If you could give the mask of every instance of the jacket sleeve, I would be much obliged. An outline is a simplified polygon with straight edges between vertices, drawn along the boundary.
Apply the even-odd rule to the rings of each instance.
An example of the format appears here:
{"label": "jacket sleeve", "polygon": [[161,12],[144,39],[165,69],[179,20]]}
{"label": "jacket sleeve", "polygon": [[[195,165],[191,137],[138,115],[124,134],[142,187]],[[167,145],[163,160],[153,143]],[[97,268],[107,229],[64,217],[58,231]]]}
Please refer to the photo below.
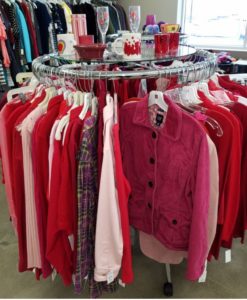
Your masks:
{"label": "jacket sleeve", "polygon": [[215,237],[217,225],[218,210],[219,198],[219,168],[218,157],[216,147],[212,140],[207,136],[208,143],[209,149],[210,172],[210,197],[209,201],[208,220],[208,252],[209,252],[213,243]]}
{"label": "jacket sleeve", "polygon": [[194,152],[195,158],[195,162],[194,172],[192,180],[192,195],[193,207],[192,218],[189,241],[188,252],[188,262],[186,276],[187,280],[198,280],[204,270],[204,265],[207,258],[208,248],[208,216],[209,198],[210,192],[209,169],[209,154],[208,143],[206,138],[206,134],[204,134],[201,139],[198,149]]}

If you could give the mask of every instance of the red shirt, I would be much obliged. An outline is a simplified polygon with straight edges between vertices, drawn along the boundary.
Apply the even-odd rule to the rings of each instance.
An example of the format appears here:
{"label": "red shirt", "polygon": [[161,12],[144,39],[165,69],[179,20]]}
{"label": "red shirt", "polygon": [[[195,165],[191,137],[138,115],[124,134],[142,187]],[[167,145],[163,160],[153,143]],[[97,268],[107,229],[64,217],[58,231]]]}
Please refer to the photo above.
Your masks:
{"label": "red shirt", "polygon": [[115,124],[113,127],[113,141],[115,160],[115,172],[117,189],[121,221],[122,232],[123,240],[123,254],[122,261],[121,278],[123,282],[127,284],[132,283],[134,275],[133,276],[132,261],[131,243],[130,236],[130,230],[128,210],[128,202],[131,190],[129,183],[124,175],[122,161],[120,144],[119,133],[119,124]]}
{"label": "red shirt", "polygon": [[242,151],[241,172],[241,185],[240,206],[239,211],[235,228],[234,233],[234,237],[241,237],[243,243],[244,241],[245,229],[247,229],[247,183],[246,185],[247,177],[247,108],[245,105],[238,103],[234,103],[233,105],[229,105],[229,109],[238,117],[242,125],[243,129]]}
{"label": "red shirt", "polygon": [[54,122],[59,112],[60,104],[63,99],[62,95],[55,97],[49,101],[48,109],[46,114],[41,117],[36,123],[33,132],[32,136],[32,140],[33,158],[32,156],[35,188],[35,197],[37,216],[40,249],[41,255],[42,269],[43,277],[46,278],[51,274],[52,270],[50,265],[45,256],[46,246],[47,215],[48,209],[48,201],[46,192],[48,188],[49,166],[48,162],[49,140],[50,133]]}
{"label": "red shirt", "polygon": [[208,81],[208,86],[210,91],[222,91],[228,96],[230,100],[236,102],[238,101],[238,97],[236,96],[231,92],[222,88],[218,88],[215,83],[211,80]]}
{"label": "red shirt", "polygon": [[235,82],[230,80],[229,76],[218,76],[219,83],[222,87],[231,91],[236,95],[240,95],[247,98],[247,87]]}
{"label": "red shirt", "polygon": [[[242,131],[242,127],[238,119],[231,113],[225,109],[218,106],[212,103],[203,93],[199,91],[198,94],[206,107],[219,112],[223,114],[228,120],[232,124],[233,130],[231,145],[231,151],[227,159],[229,160],[229,169],[228,173],[227,180],[224,190],[224,206],[225,204],[224,222],[222,232],[222,241],[228,242],[231,241],[238,213],[240,200],[240,181],[241,167]],[[223,148],[222,151],[226,151]],[[228,134],[227,132],[224,134]]]}
{"label": "red shirt", "polygon": [[61,276],[65,285],[70,285],[72,282],[73,265],[70,263],[68,263],[72,261],[71,253],[71,249],[68,238],[62,231],[59,231],[58,222],[57,223],[58,212],[59,198],[58,198],[61,181],[61,175],[63,171],[61,168],[62,141],[54,140],[54,151],[52,165],[51,176],[50,193],[48,210],[47,229],[47,243],[46,256],[48,260]]}
{"label": "red shirt", "polygon": [[[70,112],[70,119],[69,124],[67,129],[62,152],[61,167],[63,171],[62,174],[60,190],[59,196],[58,217],[58,222],[59,230],[64,231],[67,237],[73,234],[74,241],[73,250],[72,248],[73,256],[73,263],[74,269],[76,266],[76,257],[77,235],[77,156],[81,139],[81,136],[83,128],[84,120],[79,119],[79,115],[82,111],[82,107],[77,107]],[[89,111],[84,119],[86,119],[90,114]]]}

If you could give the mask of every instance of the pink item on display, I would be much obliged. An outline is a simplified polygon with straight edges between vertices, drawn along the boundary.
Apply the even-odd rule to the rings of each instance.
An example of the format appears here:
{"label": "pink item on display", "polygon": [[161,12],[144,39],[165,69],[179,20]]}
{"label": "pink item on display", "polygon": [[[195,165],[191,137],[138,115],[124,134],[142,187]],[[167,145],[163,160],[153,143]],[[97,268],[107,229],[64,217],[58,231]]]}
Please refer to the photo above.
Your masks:
{"label": "pink item on display", "polygon": [[84,36],[80,36],[79,39],[79,45],[87,45],[94,44],[94,35],[82,35]]}
{"label": "pink item on display", "polygon": [[72,17],[72,30],[74,34],[76,42],[76,45],[79,45],[80,43],[80,37],[83,36],[87,35],[87,30],[86,15],[84,14],[73,14]]}
{"label": "pink item on display", "polygon": [[156,15],[147,15],[146,20],[146,25],[155,25],[156,23]]}

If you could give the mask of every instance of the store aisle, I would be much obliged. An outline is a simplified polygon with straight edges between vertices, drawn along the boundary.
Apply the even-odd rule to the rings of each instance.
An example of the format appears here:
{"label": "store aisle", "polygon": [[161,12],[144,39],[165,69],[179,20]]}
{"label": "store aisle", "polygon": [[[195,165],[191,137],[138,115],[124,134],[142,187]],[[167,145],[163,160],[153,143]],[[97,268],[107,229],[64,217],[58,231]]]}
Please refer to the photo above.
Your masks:
{"label": "store aisle", "polygon": [[[1,280],[0,287],[0,298],[72,298],[74,297],[83,298],[74,294],[72,287],[64,287],[58,276],[53,283],[51,279],[40,282],[36,281],[32,273],[27,273],[21,274],[17,272],[17,241],[10,224],[7,209],[4,188],[0,183],[0,276]],[[247,257],[247,245],[242,245],[236,240],[232,256],[233,260],[231,264],[225,264],[221,262],[214,262],[209,264],[207,283],[201,284],[189,282],[184,279],[185,263],[172,268],[172,272],[174,287],[174,297],[179,298],[247,298],[247,287],[246,283],[247,273],[246,263]],[[164,298],[162,291],[162,286],[164,282],[165,270],[164,266],[152,261],[141,254],[139,249],[134,249],[134,263],[135,279],[134,284],[124,289],[120,287],[118,292],[112,295],[105,294],[105,298]]]}

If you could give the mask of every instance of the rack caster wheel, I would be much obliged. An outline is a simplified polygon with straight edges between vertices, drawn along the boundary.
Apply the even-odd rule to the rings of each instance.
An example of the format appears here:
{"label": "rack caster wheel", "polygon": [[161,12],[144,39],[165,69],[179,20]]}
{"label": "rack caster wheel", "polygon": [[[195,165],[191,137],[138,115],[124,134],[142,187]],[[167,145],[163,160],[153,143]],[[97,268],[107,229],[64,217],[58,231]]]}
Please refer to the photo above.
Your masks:
{"label": "rack caster wheel", "polygon": [[164,283],[163,287],[163,291],[164,295],[168,297],[172,297],[173,295],[173,284],[169,282],[165,282],[167,283]]}

